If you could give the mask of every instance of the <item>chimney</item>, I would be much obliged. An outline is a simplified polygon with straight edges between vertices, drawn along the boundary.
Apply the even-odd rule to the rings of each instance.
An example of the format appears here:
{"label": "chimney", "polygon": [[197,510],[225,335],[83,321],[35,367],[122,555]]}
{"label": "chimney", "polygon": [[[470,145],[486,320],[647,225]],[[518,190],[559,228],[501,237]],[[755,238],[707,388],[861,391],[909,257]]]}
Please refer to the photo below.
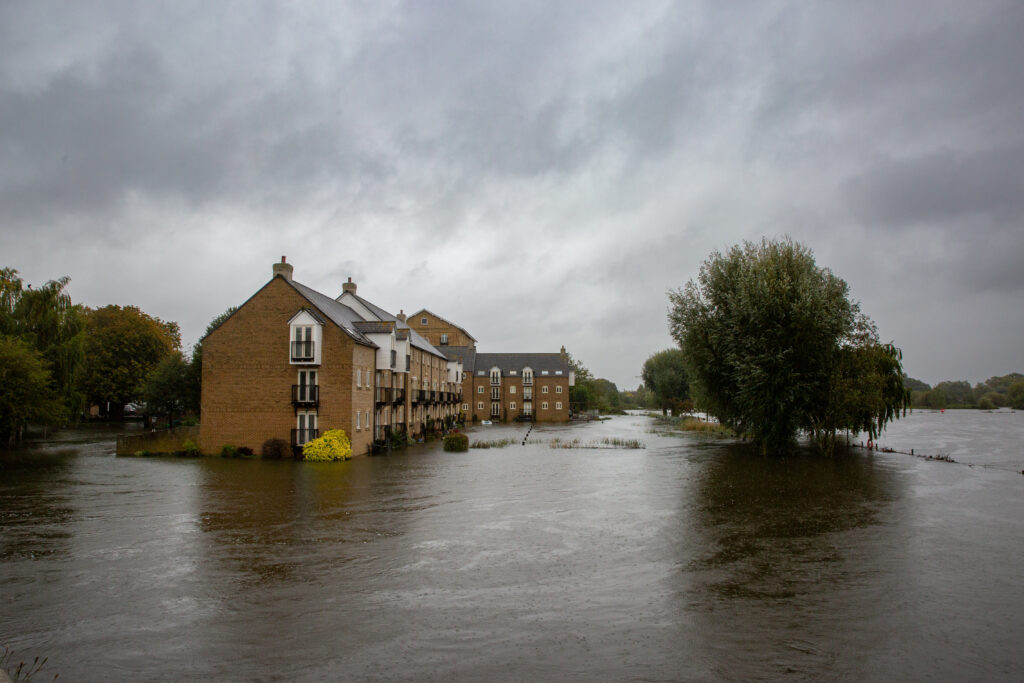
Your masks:
{"label": "chimney", "polygon": [[343,283],[343,293],[350,293],[355,295],[357,287],[355,283],[352,282],[352,278],[350,276],[347,282]]}
{"label": "chimney", "polygon": [[403,322],[406,322],[407,317],[404,313],[404,310],[400,310],[399,315],[398,313],[396,317],[399,321]]}
{"label": "chimney", "polygon": [[567,357],[566,349],[564,345],[562,345],[560,351],[560,355],[561,355],[563,359]]}
{"label": "chimney", "polygon": [[286,263],[286,256],[281,256],[281,262],[273,264],[273,276],[275,277],[280,276],[287,281],[292,281],[293,267],[291,264]]}

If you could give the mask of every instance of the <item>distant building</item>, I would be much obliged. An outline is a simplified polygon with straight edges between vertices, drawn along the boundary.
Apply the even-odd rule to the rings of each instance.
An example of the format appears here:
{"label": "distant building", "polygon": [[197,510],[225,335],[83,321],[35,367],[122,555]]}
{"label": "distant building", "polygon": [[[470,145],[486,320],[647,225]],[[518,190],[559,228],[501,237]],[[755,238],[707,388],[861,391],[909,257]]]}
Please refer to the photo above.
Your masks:
{"label": "distant building", "polygon": [[559,353],[481,353],[476,350],[476,339],[463,328],[424,308],[409,317],[410,329],[416,331],[449,359],[461,364],[464,374],[462,385],[462,409],[469,419],[507,420],[526,419],[545,422],[567,422],[570,417],[569,388],[575,385],[575,376],[563,347]]}

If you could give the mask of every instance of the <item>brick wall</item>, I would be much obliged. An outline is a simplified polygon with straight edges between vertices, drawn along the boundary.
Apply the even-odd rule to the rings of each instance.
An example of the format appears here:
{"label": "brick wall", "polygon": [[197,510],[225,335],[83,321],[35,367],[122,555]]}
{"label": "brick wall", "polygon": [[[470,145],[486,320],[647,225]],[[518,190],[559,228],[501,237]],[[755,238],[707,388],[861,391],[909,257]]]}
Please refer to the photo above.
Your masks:
{"label": "brick wall", "polygon": [[296,366],[289,363],[289,320],[302,308],[310,308],[310,303],[282,278],[274,278],[258,292],[205,340],[203,351],[202,413],[199,445],[205,454],[218,452],[223,445],[247,446],[258,452],[265,439],[276,437],[289,440],[296,425],[295,410],[291,402],[291,387],[298,382],[298,369],[317,369],[319,392],[318,428],[322,431],[343,428],[353,441],[353,453],[367,452],[369,442],[362,432],[353,432],[354,412],[357,407],[372,408],[372,389],[357,390],[354,386],[355,362],[372,367],[373,350],[358,344],[331,322],[323,325],[321,366]]}

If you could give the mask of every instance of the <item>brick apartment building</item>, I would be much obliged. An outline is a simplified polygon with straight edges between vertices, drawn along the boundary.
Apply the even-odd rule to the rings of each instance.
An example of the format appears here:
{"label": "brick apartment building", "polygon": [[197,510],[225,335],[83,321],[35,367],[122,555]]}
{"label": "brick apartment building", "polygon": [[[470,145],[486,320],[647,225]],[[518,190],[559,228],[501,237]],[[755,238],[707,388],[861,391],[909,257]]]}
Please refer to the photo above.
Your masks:
{"label": "brick apartment building", "polygon": [[461,407],[467,418],[502,420],[529,419],[546,422],[567,422],[570,417],[569,388],[574,385],[575,377],[564,348],[558,353],[481,353],[476,350],[476,340],[463,328],[424,308],[408,318],[409,325],[449,359],[460,364],[464,372],[462,384],[463,401]]}
{"label": "brick apartment building", "polygon": [[374,440],[386,438],[393,430],[417,436],[431,423],[460,414],[464,371],[461,362],[442,353],[406,323],[404,314],[393,315],[357,295],[356,283],[345,282],[340,297],[331,298],[293,280],[293,267],[283,259],[273,266],[273,278],[203,340],[203,352],[200,447],[204,453],[216,453],[223,445],[245,446],[258,450],[267,438],[285,438],[296,448],[326,430],[340,428],[349,435],[354,454],[368,453]]}

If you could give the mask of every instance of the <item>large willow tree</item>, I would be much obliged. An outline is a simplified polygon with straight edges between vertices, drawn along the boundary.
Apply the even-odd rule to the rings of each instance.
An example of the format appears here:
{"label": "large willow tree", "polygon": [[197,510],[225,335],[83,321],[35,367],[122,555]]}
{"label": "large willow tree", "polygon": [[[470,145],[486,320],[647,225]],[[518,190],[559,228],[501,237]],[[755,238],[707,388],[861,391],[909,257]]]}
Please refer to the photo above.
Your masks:
{"label": "large willow tree", "polygon": [[842,431],[865,432],[873,439],[909,405],[909,393],[904,389],[900,350],[889,344],[880,344],[875,326],[849,298],[847,284],[827,269],[818,267],[809,248],[787,239],[782,241],[745,242],[723,253],[715,251],[702,266],[696,281],[690,280],[683,289],[670,292],[669,329],[684,353],[694,395],[702,407],[767,452],[784,452],[793,446],[799,433],[807,433],[823,451],[832,452]]}

